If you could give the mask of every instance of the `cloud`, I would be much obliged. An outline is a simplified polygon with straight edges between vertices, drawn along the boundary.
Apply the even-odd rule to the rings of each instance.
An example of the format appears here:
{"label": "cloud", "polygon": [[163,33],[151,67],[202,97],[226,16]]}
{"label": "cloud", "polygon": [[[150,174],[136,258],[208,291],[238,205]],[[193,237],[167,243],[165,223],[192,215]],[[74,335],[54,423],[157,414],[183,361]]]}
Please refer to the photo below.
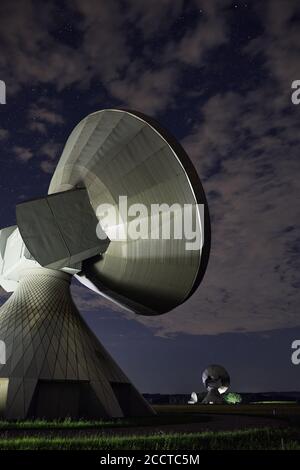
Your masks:
{"label": "cloud", "polygon": [[9,135],[9,131],[3,128],[0,128],[0,141],[2,141],[8,139]]}
{"label": "cloud", "polygon": [[[1,28],[0,35],[0,45],[2,52],[0,59],[0,68],[6,72],[4,78],[8,86],[10,93],[16,93],[26,85],[45,84],[52,84],[55,88],[59,92],[70,86],[76,86],[80,88],[89,86],[93,77],[106,83],[111,80],[119,77],[125,66],[130,63],[130,50],[127,43],[124,16],[119,2],[113,0],[109,2],[89,1],[79,1],[65,2],[66,15],[77,19],[72,22],[72,40],[69,44],[64,41],[59,34],[59,26],[63,29],[66,24],[57,14],[56,5],[48,3],[44,5],[43,10],[36,9],[34,0],[19,0],[7,1],[3,0],[0,5]],[[78,38],[81,47],[76,47],[75,43]]]}
{"label": "cloud", "polygon": [[300,75],[300,63],[299,59],[300,53],[299,28],[299,24],[296,20],[300,13],[300,3],[296,0],[291,0],[287,2],[283,2],[280,0],[268,0],[270,1],[260,3],[256,6],[257,12],[261,20],[264,30],[263,34],[251,41],[245,50],[255,56],[262,56],[264,60],[264,66],[269,73],[270,83],[274,80],[280,85],[282,93],[283,99],[289,100],[291,84],[293,80],[299,79]]}
{"label": "cloud", "polygon": [[159,33],[161,35],[167,31],[183,14],[184,1],[182,0],[157,0],[151,0],[151,2],[138,2],[134,0],[130,0],[127,2],[128,6],[125,13],[125,18],[133,24],[140,32],[145,40],[148,40],[154,37]]}
{"label": "cloud", "polygon": [[117,79],[126,66],[130,63],[130,50],[127,39],[125,20],[125,7],[122,8],[120,2],[113,0],[109,2],[100,2],[96,0],[83,1],[77,0],[69,3],[75,10],[81,14],[81,19],[79,27],[83,34],[83,38],[81,47],[82,61],[81,67],[86,67],[85,75],[87,80],[89,74],[100,77],[104,83],[108,83],[111,79]]}
{"label": "cloud", "polygon": [[199,17],[196,25],[193,29],[189,29],[179,41],[171,41],[167,44],[163,54],[164,61],[168,62],[176,60],[184,64],[196,66],[205,66],[203,59],[206,54],[213,49],[227,42],[229,38],[227,24],[225,20],[226,16],[224,10],[230,2],[226,1],[221,2],[217,0],[215,1],[199,1],[194,2],[197,7],[195,11],[195,17]]}
{"label": "cloud", "polygon": [[[56,99],[49,103],[43,99],[39,99],[37,103],[32,104],[28,112],[28,126],[30,130],[42,134],[46,135],[48,132],[48,125],[55,126],[64,124],[64,120],[61,114],[54,110],[56,103]],[[44,104],[48,104],[53,109],[46,108]]]}
{"label": "cloud", "polygon": [[85,74],[86,67],[82,67],[82,53],[71,47],[57,40],[50,32],[57,21],[55,14],[55,6],[48,3],[43,6],[43,10],[36,8],[34,2],[30,0],[16,0],[11,2],[5,1],[1,2],[0,7],[1,26],[0,35],[0,44],[2,52],[0,59],[0,65],[5,74],[5,79],[10,93],[18,92],[24,85],[44,84],[52,83],[58,91],[69,85],[78,83],[82,76],[82,70]]}
{"label": "cloud", "polygon": [[51,160],[52,160],[59,157],[59,152],[61,148],[61,145],[62,144],[51,141],[46,143],[40,147],[40,153],[45,156],[46,156]]}
{"label": "cloud", "polygon": [[[162,41],[162,46],[158,50],[154,50],[146,42],[141,55],[126,68],[126,72],[120,79],[111,81],[107,87],[112,96],[120,101],[121,106],[131,107],[154,115],[171,108],[179,90],[179,82],[183,75],[185,66],[205,67],[204,56],[216,47],[228,41],[228,33],[226,25],[224,9],[229,2],[220,2],[216,0],[208,2],[193,2],[197,22],[193,30],[189,30],[177,40],[171,33],[169,41]],[[166,1],[160,2],[156,1],[150,4],[131,2],[127,17],[140,28],[144,39],[148,40],[168,28],[174,27],[176,23],[184,14],[182,2],[170,2]],[[203,9],[200,14],[200,5]],[[147,65],[150,60],[151,66]]]}
{"label": "cloud", "polygon": [[30,160],[33,156],[33,152],[29,149],[25,147],[19,146],[13,146],[12,150],[13,152],[16,156],[18,160],[24,163]]}
{"label": "cloud", "polygon": [[47,157],[40,163],[40,167],[44,173],[51,174],[54,172],[59,157],[60,157],[62,146],[61,144],[53,141],[49,141],[42,145],[39,149],[39,153],[44,157]]}
{"label": "cloud", "polygon": [[56,166],[54,163],[46,160],[45,160],[40,163],[40,167],[43,172],[49,174],[53,174],[54,171]]}
{"label": "cloud", "polygon": [[[54,172],[57,162],[61,152],[61,144],[56,142],[50,141],[40,146],[36,153],[44,158],[39,164],[41,169],[44,173],[51,174]],[[13,146],[12,151],[18,160],[25,163],[32,159],[34,155],[32,151],[29,148],[21,146]]]}
{"label": "cloud", "polygon": [[146,113],[154,114],[165,109],[172,101],[175,92],[177,88],[177,74],[175,69],[169,67],[158,70],[147,70],[143,72],[135,74],[132,78],[130,74],[123,80],[113,81],[109,86],[109,90],[114,97],[120,100],[122,105],[134,109],[142,110]]}
{"label": "cloud", "polygon": [[52,110],[47,109],[44,107],[40,106],[36,104],[31,105],[31,106],[28,114],[30,119],[34,121],[45,123],[50,123],[48,124],[54,125],[63,124],[64,120],[62,116],[58,113]]}
{"label": "cloud", "polygon": [[47,129],[46,125],[42,122],[40,122],[34,121],[30,123],[28,127],[30,131],[37,132],[43,134],[47,134]]}
{"label": "cloud", "polygon": [[[180,37],[174,35],[179,19],[184,17],[186,8],[183,1],[164,0],[149,2],[135,2],[130,0],[125,3],[115,0],[108,2],[78,0],[66,3],[70,16],[75,19],[72,25],[72,41],[63,40],[59,33],[59,27],[63,28],[66,23],[58,18],[55,5],[47,3],[41,12],[36,9],[33,1],[29,0],[1,1],[0,10],[2,25],[0,33],[0,46],[3,52],[0,58],[0,66],[5,72],[4,78],[9,85],[10,93],[18,92],[25,86],[39,84],[45,85],[50,84],[59,92],[71,86],[86,90],[92,84],[102,93],[104,87],[121,105],[130,106],[155,114],[164,110],[170,105],[178,90],[178,82],[187,64],[199,67],[204,66],[205,54],[228,40],[225,17],[227,2],[223,3],[217,0],[199,2],[195,0],[189,6],[194,9],[197,20],[194,28],[184,32]],[[30,130],[45,134],[47,124],[59,125],[63,123],[63,118],[56,113],[40,106],[33,105],[30,111]],[[139,50],[136,54],[137,40]],[[165,41],[166,34],[170,39]]]}

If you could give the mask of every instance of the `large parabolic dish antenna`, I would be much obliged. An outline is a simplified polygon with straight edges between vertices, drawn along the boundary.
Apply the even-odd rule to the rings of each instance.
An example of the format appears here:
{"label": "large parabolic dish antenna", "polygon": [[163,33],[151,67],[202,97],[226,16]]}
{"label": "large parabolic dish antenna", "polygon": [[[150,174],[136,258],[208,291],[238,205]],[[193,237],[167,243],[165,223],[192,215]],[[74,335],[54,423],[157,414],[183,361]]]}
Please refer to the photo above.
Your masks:
{"label": "large parabolic dish antenna", "polygon": [[[16,207],[17,225],[0,230],[0,284],[7,292],[14,292],[0,310],[0,340],[5,346],[5,364],[0,364],[0,416],[6,419],[82,417],[92,418],[134,416],[152,414],[153,410],[96,338],[80,316],[70,294],[70,283],[73,275],[84,285],[103,296],[136,313],[146,315],[162,314],[176,307],[190,297],[202,280],[208,261],[210,246],[210,223],[205,195],[196,172],[181,146],[153,120],[137,112],[109,109],[90,114],[78,124],[68,139],[51,181],[48,194],[41,198],[23,202]],[[132,227],[139,228],[132,237]]]}
{"label": "large parabolic dish antenna", "polygon": [[202,381],[208,392],[204,399],[203,399],[202,403],[207,404],[219,404],[223,402],[222,396],[228,389],[230,385],[230,377],[228,373],[224,367],[219,365],[214,364],[209,366],[203,371],[202,376]]}
{"label": "large parabolic dish antenna", "polygon": [[[83,262],[83,268],[80,274],[76,276],[78,280],[139,314],[159,314],[169,311],[183,302],[195,291],[202,279],[207,265],[210,247],[210,223],[205,195],[196,171],[183,149],[176,140],[151,119],[144,115],[132,111],[110,110],[102,110],[88,116],[78,124],[69,137],[50,184],[49,194],[82,187],[86,188],[95,215],[100,204],[110,203],[118,213],[119,195],[125,195],[128,199],[128,205],[137,204],[146,205],[150,219],[152,204],[169,204],[192,205],[194,213],[194,221],[198,226],[204,244],[197,249],[187,250],[185,245],[189,242],[185,236],[180,239],[158,239],[116,240],[113,232],[114,222],[107,232],[110,242],[108,249],[103,255]],[[199,203],[204,210],[201,215]]]}

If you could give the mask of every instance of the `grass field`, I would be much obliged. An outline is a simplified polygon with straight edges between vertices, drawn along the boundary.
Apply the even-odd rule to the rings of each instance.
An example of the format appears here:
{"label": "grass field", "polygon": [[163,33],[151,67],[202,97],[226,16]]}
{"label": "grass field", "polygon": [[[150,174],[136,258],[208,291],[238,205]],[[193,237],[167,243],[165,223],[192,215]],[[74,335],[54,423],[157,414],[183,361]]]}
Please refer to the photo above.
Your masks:
{"label": "grass field", "polygon": [[150,427],[154,425],[177,424],[191,423],[201,421],[201,416],[197,413],[194,414],[170,411],[169,413],[167,410],[164,412],[158,412],[157,415],[139,418],[121,419],[117,419],[97,421],[80,420],[76,421],[69,419],[49,421],[45,420],[36,420],[32,421],[28,420],[22,421],[0,421],[0,431],[11,430],[49,430],[62,429],[71,430],[98,429],[128,427],[128,428],[137,426]]}
{"label": "grass field", "polygon": [[281,430],[266,428],[268,429],[258,429],[230,432],[186,434],[159,435],[147,436],[106,437],[80,438],[47,438],[29,437],[14,439],[0,439],[0,450],[174,450],[178,451],[183,450],[262,450],[270,449],[285,450],[300,450],[300,445],[295,431],[291,429]]}
{"label": "grass field", "polygon": [[162,424],[181,424],[201,421],[202,416],[208,414],[244,415],[267,416],[274,416],[274,409],[276,416],[280,417],[291,416],[300,416],[300,406],[292,402],[264,402],[256,404],[238,405],[195,405],[191,406],[185,405],[157,405],[153,407],[157,414],[153,416],[141,418],[122,419],[118,419],[95,421],[82,420],[76,421],[69,419],[49,421],[44,420],[26,421],[0,421],[0,431],[16,429],[30,430],[35,429],[89,429],[91,428],[98,429],[141,426],[150,426]]}
{"label": "grass field", "polygon": [[38,430],[45,429],[43,430],[68,429],[82,429],[97,428],[114,427],[130,425],[130,423],[126,421],[117,420],[105,421],[86,421],[84,420],[74,421],[70,419],[66,419],[64,420],[56,420],[52,421],[40,420],[29,421],[31,420],[21,421],[0,421],[0,431],[19,429],[28,430]]}
{"label": "grass field", "polygon": [[237,404],[233,405],[223,404],[205,405],[201,404],[191,405],[157,405],[153,407],[159,414],[168,413],[189,413],[193,414],[197,413],[201,413],[210,414],[208,413],[235,414],[260,415],[264,416],[273,415],[274,410],[277,415],[286,416],[295,415],[300,416],[300,404],[293,402],[287,402],[277,401],[275,402],[263,402],[247,404]]}
{"label": "grass field", "polygon": [[252,450],[269,449],[300,449],[300,405],[293,403],[274,402],[270,403],[230,405],[163,405],[154,407],[158,414],[146,418],[116,419],[105,421],[73,421],[69,419],[58,421],[47,421],[43,420],[29,421],[0,421],[0,450],[37,450],[41,449],[56,450],[90,449],[105,450],[173,450],[238,449]]}

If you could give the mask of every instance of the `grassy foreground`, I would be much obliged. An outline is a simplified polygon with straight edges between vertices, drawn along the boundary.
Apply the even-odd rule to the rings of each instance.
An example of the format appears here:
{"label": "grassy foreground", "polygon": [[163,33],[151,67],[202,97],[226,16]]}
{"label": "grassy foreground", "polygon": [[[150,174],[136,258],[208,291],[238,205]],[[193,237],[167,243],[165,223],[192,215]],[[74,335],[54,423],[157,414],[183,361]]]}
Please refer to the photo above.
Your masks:
{"label": "grassy foreground", "polygon": [[13,430],[48,430],[75,429],[79,430],[90,429],[92,428],[96,430],[109,428],[130,427],[141,426],[145,427],[149,426],[169,424],[180,424],[196,422],[200,422],[203,418],[198,414],[193,415],[181,413],[164,413],[152,416],[137,418],[130,418],[126,419],[122,418],[117,419],[92,421],[86,420],[73,420],[68,418],[61,420],[54,420],[50,421],[41,419],[34,420],[0,421],[0,431]]}
{"label": "grassy foreground", "polygon": [[0,439],[0,450],[177,450],[250,450],[280,449],[285,450],[296,449],[300,450],[300,444],[294,430],[290,429],[283,430],[267,428],[256,429],[228,432],[210,432],[187,434],[172,434],[144,436],[128,436],[124,437],[116,436],[111,436],[72,438],[67,438],[55,437],[51,438],[37,437],[26,437],[11,439]]}
{"label": "grassy foreground", "polygon": [[285,416],[294,415],[300,416],[300,404],[295,402],[271,401],[269,402],[261,402],[245,404],[223,404],[205,405],[201,404],[191,405],[155,405],[154,408],[160,415],[173,413],[176,414],[192,414],[196,413],[211,414],[216,414],[216,413],[233,415],[234,414],[260,415],[263,416],[273,415],[275,409],[276,415]]}
{"label": "grassy foreground", "polygon": [[75,421],[71,419],[59,420],[55,420],[49,421],[40,419],[42,420],[37,420],[29,421],[31,420],[17,421],[0,421],[0,431],[11,430],[15,429],[26,430],[36,430],[43,429],[47,430],[56,429],[77,429],[100,428],[126,426],[130,424],[124,420],[91,421],[85,420],[77,420]]}

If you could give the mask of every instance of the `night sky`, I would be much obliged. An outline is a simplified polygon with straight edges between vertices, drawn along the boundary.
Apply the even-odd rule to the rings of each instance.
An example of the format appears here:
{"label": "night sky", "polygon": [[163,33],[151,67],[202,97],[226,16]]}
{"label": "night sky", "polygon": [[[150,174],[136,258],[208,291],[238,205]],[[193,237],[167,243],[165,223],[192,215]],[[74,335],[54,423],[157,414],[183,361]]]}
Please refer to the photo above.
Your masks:
{"label": "night sky", "polygon": [[[160,317],[147,318],[125,312],[75,282],[72,288],[77,305],[104,345],[142,392],[181,393],[202,390],[200,373],[208,363],[220,363],[227,368],[232,378],[232,391],[300,390],[300,367],[291,363],[291,342],[300,337],[299,286],[299,206],[300,186],[299,181],[300,107],[291,102],[291,83],[300,78],[300,1],[154,0],[84,0],[64,1],[0,0],[0,79],[5,81],[7,89],[6,104],[0,106],[0,167],[1,227],[15,224],[15,205],[24,200],[45,195],[54,169],[67,138],[76,124],[89,113],[105,108],[128,107],[153,116],[179,139],[196,167],[207,195],[212,221],[212,248],[208,269],[203,282],[192,298],[176,310]],[[2,303],[8,296],[1,290]]]}

